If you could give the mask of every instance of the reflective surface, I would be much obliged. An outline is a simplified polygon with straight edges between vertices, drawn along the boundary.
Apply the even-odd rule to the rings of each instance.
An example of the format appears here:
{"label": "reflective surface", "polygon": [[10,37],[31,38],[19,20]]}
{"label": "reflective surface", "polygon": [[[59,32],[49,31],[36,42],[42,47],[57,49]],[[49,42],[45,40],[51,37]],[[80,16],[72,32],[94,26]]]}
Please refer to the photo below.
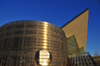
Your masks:
{"label": "reflective surface", "polygon": [[71,37],[67,38],[66,39],[67,52],[68,59],[69,57],[70,59],[72,55],[78,53],[83,53],[84,51],[84,47],[79,48],[76,38],[73,34]]}
{"label": "reflective surface", "polygon": [[46,22],[40,21],[23,20],[21,21],[17,21],[9,23],[6,24],[0,27],[0,49],[1,65],[4,66],[30,66],[31,64],[37,66],[38,66],[38,65],[35,60],[35,55],[38,50],[43,49],[44,49],[48,51],[52,54],[52,61],[50,65],[51,66],[65,66],[67,61],[66,58],[67,60],[66,49],[66,41],[64,31],[63,33],[62,29],[58,28],[58,27]]}
{"label": "reflective surface", "polygon": [[38,65],[49,66],[50,65],[52,60],[52,56],[51,53],[46,50],[42,49],[38,51],[37,51],[35,55],[35,61],[36,61]]}
{"label": "reflective surface", "polygon": [[79,47],[77,43],[77,41],[74,35],[66,39],[67,50],[67,54],[68,58],[71,58],[71,55],[74,54],[79,53]]}

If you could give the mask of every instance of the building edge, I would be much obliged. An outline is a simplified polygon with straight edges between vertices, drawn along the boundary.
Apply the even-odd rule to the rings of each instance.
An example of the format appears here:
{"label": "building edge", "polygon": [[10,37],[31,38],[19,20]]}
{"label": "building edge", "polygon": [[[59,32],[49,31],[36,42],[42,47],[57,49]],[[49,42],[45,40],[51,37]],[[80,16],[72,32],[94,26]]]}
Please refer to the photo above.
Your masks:
{"label": "building edge", "polygon": [[88,10],[90,9],[88,8],[87,8],[84,10],[76,16],[66,23],[62,26],[59,28],[62,28],[69,24],[70,23],[75,19],[81,15]]}

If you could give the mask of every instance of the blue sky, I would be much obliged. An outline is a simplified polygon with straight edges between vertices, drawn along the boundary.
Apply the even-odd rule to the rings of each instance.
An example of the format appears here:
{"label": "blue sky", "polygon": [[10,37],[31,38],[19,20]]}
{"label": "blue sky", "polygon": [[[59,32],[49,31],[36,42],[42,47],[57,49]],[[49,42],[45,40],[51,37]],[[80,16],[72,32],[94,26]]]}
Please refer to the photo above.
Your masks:
{"label": "blue sky", "polygon": [[88,7],[89,9],[89,19],[88,30],[87,47],[86,51],[89,52],[93,56],[95,52],[95,51],[99,51],[98,52],[100,56],[100,0],[0,0],[0,26],[1,26],[9,22],[19,20],[35,20],[46,21],[55,25],[59,27],[60,27],[73,18]]}

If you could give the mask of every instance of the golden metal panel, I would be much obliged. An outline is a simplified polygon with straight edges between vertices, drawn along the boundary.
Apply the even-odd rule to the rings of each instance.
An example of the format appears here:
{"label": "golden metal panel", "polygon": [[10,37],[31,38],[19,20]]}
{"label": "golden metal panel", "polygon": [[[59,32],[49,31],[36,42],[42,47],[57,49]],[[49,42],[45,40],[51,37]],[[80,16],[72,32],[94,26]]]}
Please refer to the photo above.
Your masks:
{"label": "golden metal panel", "polygon": [[[2,57],[2,61],[6,61],[4,62],[5,63],[1,62],[7,66],[15,66],[17,65],[30,66],[31,63],[34,63],[35,66],[37,66],[36,62],[35,61],[35,55],[38,50],[43,49],[47,50],[48,51],[52,54],[52,59],[51,66],[54,65],[52,66],[57,66],[61,65],[64,66],[67,64],[66,45],[66,39],[65,34],[62,29],[56,26],[46,22],[40,21],[27,21],[23,20],[25,21],[17,21],[5,24],[5,25],[0,28],[0,34],[1,38],[0,36],[0,41],[3,41],[0,44],[1,48],[0,46],[0,57]],[[60,59],[62,60],[57,60]]]}

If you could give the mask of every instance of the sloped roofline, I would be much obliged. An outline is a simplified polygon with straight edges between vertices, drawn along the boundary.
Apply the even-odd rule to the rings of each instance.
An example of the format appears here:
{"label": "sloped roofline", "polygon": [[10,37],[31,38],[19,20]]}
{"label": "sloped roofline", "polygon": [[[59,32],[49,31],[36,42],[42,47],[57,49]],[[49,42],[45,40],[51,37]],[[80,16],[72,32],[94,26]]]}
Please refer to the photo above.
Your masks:
{"label": "sloped roofline", "polygon": [[71,22],[78,17],[88,10],[90,9],[88,8],[86,8],[86,9],[73,18],[61,27],[62,28],[69,24]]}

